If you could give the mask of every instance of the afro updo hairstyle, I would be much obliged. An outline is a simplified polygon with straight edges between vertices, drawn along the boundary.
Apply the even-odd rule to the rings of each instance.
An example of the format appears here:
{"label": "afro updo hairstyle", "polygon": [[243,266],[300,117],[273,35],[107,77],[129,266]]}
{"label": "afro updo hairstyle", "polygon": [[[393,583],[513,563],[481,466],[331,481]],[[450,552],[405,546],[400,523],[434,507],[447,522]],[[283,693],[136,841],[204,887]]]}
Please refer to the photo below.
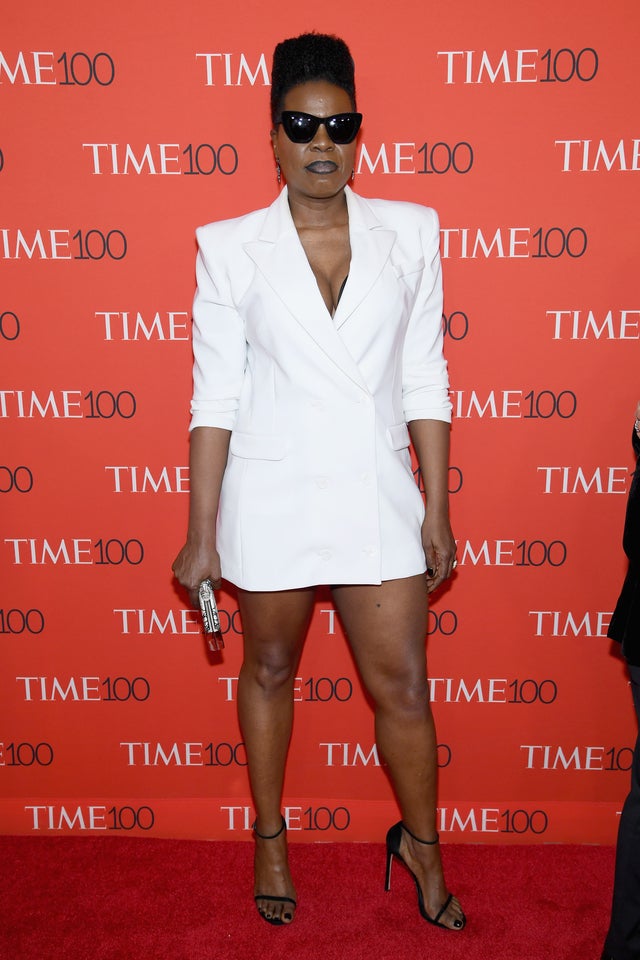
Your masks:
{"label": "afro updo hairstyle", "polygon": [[350,97],[355,111],[356,107],[354,63],[346,43],[336,36],[317,33],[306,33],[297,37],[286,39],[276,45],[273,56],[271,87],[271,115],[274,126],[279,117],[285,96],[294,86],[315,80],[323,80],[342,88]]}

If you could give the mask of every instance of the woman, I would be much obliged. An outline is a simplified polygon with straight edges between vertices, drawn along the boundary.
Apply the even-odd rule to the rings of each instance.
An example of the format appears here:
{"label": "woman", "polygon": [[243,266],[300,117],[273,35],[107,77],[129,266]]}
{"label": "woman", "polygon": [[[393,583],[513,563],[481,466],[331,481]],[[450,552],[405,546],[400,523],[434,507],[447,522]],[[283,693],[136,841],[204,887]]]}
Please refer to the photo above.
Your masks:
{"label": "woman", "polygon": [[[618,829],[613,900],[609,929],[606,939],[602,960],[640,960],[640,736],[637,737],[631,771],[631,787],[623,807]],[[628,664],[636,719],[640,725],[640,404],[638,404],[633,433],[633,446],[638,459],[628,499],[623,539],[623,546],[629,560],[629,568],[608,631],[608,636],[622,644],[622,652]]]}
{"label": "woman", "polygon": [[[278,180],[287,184],[270,208],[198,229],[198,289],[194,305],[194,392],[190,458],[191,498],[188,539],[173,567],[195,604],[197,585],[206,576],[218,587],[222,576],[237,586],[244,636],[244,662],[239,676],[238,703],[255,807],[255,896],[258,912],[272,924],[291,922],[297,898],[287,862],[286,831],[281,806],[285,761],[291,732],[293,683],[312,609],[316,584],[329,584],[365,686],[374,701],[377,743],[391,773],[403,820],[389,831],[387,886],[394,854],[413,872],[422,916],[442,927],[460,930],[466,921],[459,903],[446,889],[436,835],[436,741],[427,692],[425,650],[427,596],[449,576],[455,564],[455,543],[449,525],[447,483],[450,408],[446,367],[442,354],[441,297],[438,224],[433,211],[416,205],[358,198],[347,185],[353,175],[360,116],[356,111],[353,61],[344,42],[334,37],[308,33],[276,46],[272,76],[272,140]],[[427,513],[411,472],[408,423],[426,486]]]}

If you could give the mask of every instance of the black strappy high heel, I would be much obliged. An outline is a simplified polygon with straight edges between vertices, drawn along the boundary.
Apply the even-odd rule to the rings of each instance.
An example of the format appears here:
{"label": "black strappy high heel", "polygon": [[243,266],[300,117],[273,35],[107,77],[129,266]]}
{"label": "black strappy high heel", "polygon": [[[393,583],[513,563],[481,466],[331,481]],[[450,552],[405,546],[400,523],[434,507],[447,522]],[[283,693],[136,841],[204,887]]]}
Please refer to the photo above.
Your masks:
{"label": "black strappy high heel", "polygon": [[[266,894],[259,894],[254,896],[254,900],[256,903],[260,900],[264,900],[274,902],[290,903],[295,907],[297,904],[293,898],[282,896],[274,896]],[[264,835],[258,832],[257,827],[257,820],[253,823],[252,828],[254,835],[263,840],[272,840],[278,838],[286,829],[286,822],[283,815],[281,826],[277,832],[272,835]],[[279,917],[270,917],[258,908],[258,912],[265,921],[273,925],[288,925]]]}
{"label": "black strappy high heel", "polygon": [[[440,921],[453,899],[453,894],[449,894],[447,898],[435,917],[430,916],[425,910],[423,894],[416,876],[406,863],[400,852],[400,845],[403,829],[415,841],[421,844],[432,846],[439,842],[439,838],[437,834],[434,840],[426,841],[419,838],[410,831],[401,820],[390,828],[386,837],[386,847],[387,853],[385,891],[390,891],[392,861],[394,856],[404,865],[414,879],[417,891],[419,911],[422,917],[432,924],[447,929],[453,929]],[[465,926],[466,920],[463,914],[463,920],[454,920],[454,928],[459,931]]]}

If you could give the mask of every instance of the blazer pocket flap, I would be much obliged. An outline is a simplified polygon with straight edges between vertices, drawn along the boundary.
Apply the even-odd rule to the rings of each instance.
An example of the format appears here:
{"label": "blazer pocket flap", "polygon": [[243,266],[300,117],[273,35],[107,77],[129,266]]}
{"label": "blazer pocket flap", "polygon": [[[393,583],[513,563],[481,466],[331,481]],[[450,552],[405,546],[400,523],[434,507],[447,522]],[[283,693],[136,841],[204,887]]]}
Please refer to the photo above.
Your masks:
{"label": "blazer pocket flap", "polygon": [[420,272],[420,271],[424,270],[425,263],[424,258],[420,258],[419,260],[415,261],[399,263],[394,263],[393,266],[395,272],[398,277],[403,277]]}
{"label": "blazer pocket flap", "polygon": [[387,435],[393,449],[398,450],[408,447],[410,442],[410,434],[406,423],[401,423],[387,427]]}
{"label": "blazer pocket flap", "polygon": [[257,435],[233,431],[230,440],[230,453],[240,458],[270,460],[276,461],[284,458],[287,452],[287,443],[285,437],[274,435]]}

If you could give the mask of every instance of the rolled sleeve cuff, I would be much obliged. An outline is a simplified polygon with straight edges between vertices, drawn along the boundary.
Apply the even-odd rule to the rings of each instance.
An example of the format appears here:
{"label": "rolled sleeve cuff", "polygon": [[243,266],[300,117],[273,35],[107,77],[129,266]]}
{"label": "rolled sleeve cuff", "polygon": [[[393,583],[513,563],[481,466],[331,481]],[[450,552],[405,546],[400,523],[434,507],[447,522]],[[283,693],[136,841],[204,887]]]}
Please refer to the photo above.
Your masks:
{"label": "rolled sleeve cuff", "polygon": [[191,418],[189,430],[199,427],[215,427],[231,431],[233,430],[236,422],[238,405],[236,401],[191,401]]}
{"label": "rolled sleeve cuff", "polygon": [[447,390],[434,390],[432,391],[420,391],[409,397],[405,396],[403,405],[405,420],[408,422],[420,419],[438,420],[451,423],[452,419],[452,406]]}

